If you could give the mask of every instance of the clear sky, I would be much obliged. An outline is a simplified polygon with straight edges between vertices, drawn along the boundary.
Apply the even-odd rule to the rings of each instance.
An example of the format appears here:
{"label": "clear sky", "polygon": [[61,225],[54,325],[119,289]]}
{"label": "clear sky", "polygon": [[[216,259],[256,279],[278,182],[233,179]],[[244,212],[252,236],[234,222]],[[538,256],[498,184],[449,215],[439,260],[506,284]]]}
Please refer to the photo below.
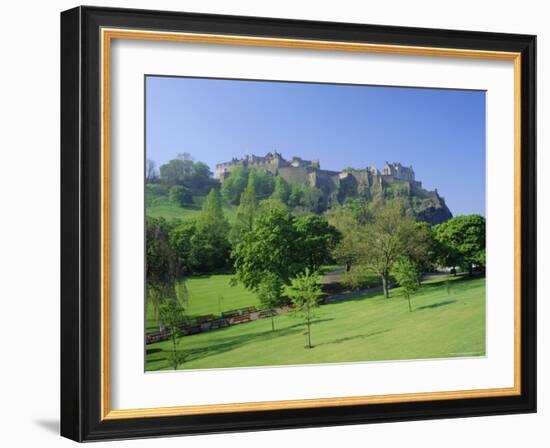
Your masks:
{"label": "clear sky", "polygon": [[146,156],[160,165],[184,152],[190,152],[195,159],[207,163],[213,171],[217,163],[248,154],[264,155],[269,151],[279,151],[287,160],[293,156],[320,160],[321,168],[337,170],[347,167],[362,168],[373,164],[381,169],[385,161],[412,165],[418,178],[428,190],[437,189],[454,215],[474,213],[485,214],[485,92],[457,90],[257,81],[204,79],[147,76],[146,83]]}

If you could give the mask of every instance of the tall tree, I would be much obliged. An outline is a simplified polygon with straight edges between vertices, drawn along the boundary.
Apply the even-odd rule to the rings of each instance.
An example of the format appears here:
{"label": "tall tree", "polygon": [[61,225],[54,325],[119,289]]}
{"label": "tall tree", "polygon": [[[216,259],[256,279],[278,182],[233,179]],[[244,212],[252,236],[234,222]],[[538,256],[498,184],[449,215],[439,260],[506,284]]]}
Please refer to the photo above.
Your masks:
{"label": "tall tree", "polygon": [[224,215],[220,198],[216,190],[212,189],[205,199],[202,211],[196,222],[196,230],[191,240],[193,258],[200,270],[205,271],[225,267],[228,263],[230,251],[229,234],[230,225]]}
{"label": "tall tree", "polygon": [[440,255],[442,262],[448,266],[454,267],[457,265],[464,265],[472,275],[474,265],[484,268],[486,253],[485,218],[476,214],[453,217],[447,221],[434,227],[433,231],[436,239],[439,244]]}
{"label": "tall tree", "polygon": [[152,303],[155,318],[158,318],[158,312],[160,304],[167,300],[176,298],[176,291],[175,287],[178,275],[178,265],[177,258],[170,241],[170,234],[171,228],[167,222],[162,218],[157,218],[147,217],[146,222],[146,287],[148,296]]}
{"label": "tall tree", "polygon": [[272,198],[280,201],[285,204],[287,203],[291,192],[291,188],[287,181],[281,176],[276,176],[275,181],[274,190],[272,194]]}
{"label": "tall tree", "polygon": [[193,170],[193,166],[194,164],[192,160],[183,160],[178,158],[171,160],[165,164],[160,166],[160,178],[162,182],[169,185],[184,184],[189,183]]}
{"label": "tall tree", "polygon": [[362,241],[364,238],[364,233],[361,225],[356,218],[352,209],[345,207],[338,206],[330,209],[326,213],[327,221],[339,231],[341,237],[337,245],[334,247],[332,255],[337,262],[344,265],[348,274],[351,270],[352,266],[358,263],[362,255]]}
{"label": "tall tree", "polygon": [[162,325],[167,331],[170,337],[171,345],[171,350],[168,357],[168,362],[173,366],[174,370],[177,370],[179,365],[183,362],[185,358],[183,354],[178,351],[179,338],[181,334],[181,328],[184,323],[184,309],[180,302],[176,299],[165,301],[160,307],[160,321]]}
{"label": "tall tree", "polygon": [[420,230],[411,212],[402,201],[394,200],[377,204],[369,223],[364,226],[364,238],[362,248],[361,263],[367,267],[381,278],[385,298],[389,298],[389,273],[400,256],[420,256],[428,253],[429,245],[425,233]]}
{"label": "tall tree", "polygon": [[332,251],[341,239],[341,234],[334,226],[330,225],[324,217],[315,215],[306,215],[296,219],[295,225],[299,236],[298,248],[305,261],[306,266],[312,271],[317,271],[321,265],[330,261],[332,257]]}
{"label": "tall tree", "polygon": [[251,231],[244,233],[240,242],[233,248],[232,257],[234,262],[235,274],[234,280],[240,282],[248,289],[256,291],[262,280],[267,273],[272,273],[284,284],[288,284],[290,278],[294,276],[304,268],[303,259],[296,247],[299,236],[295,227],[295,217],[287,210],[282,208],[274,207],[265,210],[257,216]]}
{"label": "tall tree", "polygon": [[275,314],[275,308],[282,305],[283,284],[280,278],[272,273],[266,273],[261,280],[256,289],[257,294],[261,304],[265,308],[269,309],[271,312],[271,321],[272,331],[275,330],[274,320]]}
{"label": "tall tree", "polygon": [[241,193],[246,189],[248,182],[249,171],[247,167],[239,166],[233,169],[229,175],[223,182],[221,186],[221,191],[222,195],[226,201],[232,204],[238,205]]}
{"label": "tall tree", "polygon": [[288,289],[288,294],[294,305],[294,311],[303,318],[306,326],[306,348],[313,348],[311,341],[311,321],[314,316],[314,311],[319,305],[319,300],[322,294],[319,275],[310,271],[308,267],[306,270],[291,280],[291,285]]}
{"label": "tall tree", "polygon": [[406,299],[408,300],[409,312],[412,312],[411,297],[419,288],[418,277],[419,275],[417,267],[413,261],[406,257],[401,257],[394,264],[392,270],[392,274],[402,289]]}
{"label": "tall tree", "polygon": [[253,225],[254,219],[258,210],[258,202],[256,196],[255,186],[255,182],[250,182],[251,178],[250,177],[249,182],[247,187],[243,193],[241,193],[239,206],[237,210],[237,219],[239,223],[245,231],[251,230]]}

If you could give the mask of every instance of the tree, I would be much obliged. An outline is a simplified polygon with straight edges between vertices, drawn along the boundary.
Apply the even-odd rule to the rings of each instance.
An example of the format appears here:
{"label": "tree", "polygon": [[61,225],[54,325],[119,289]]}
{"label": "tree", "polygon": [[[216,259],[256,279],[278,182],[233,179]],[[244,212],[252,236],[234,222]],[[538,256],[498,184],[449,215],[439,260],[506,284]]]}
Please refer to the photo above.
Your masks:
{"label": "tree", "polygon": [[194,164],[192,160],[178,158],[171,160],[165,164],[160,166],[160,178],[162,182],[169,185],[184,184],[189,183],[193,170],[193,166]]}
{"label": "tree", "polygon": [[212,172],[211,172],[209,167],[204,163],[199,161],[194,163],[190,177],[189,181],[192,191],[198,194],[203,194],[209,191],[213,186]]}
{"label": "tree", "polygon": [[191,239],[191,255],[197,269],[201,271],[210,271],[214,269],[225,267],[228,263],[230,251],[229,234],[230,225],[224,215],[220,198],[216,190],[212,189],[205,199],[202,211],[197,219],[195,232]]}
{"label": "tree", "polygon": [[319,299],[322,295],[319,275],[306,268],[306,270],[291,280],[291,285],[288,289],[288,294],[295,308],[295,312],[304,319],[306,326],[307,348],[313,348],[311,341],[311,320],[314,316],[314,311],[319,305]]}
{"label": "tree", "polygon": [[296,219],[296,227],[299,237],[299,251],[304,258],[306,266],[313,271],[317,271],[323,264],[330,261],[332,257],[332,251],[341,239],[341,234],[334,226],[330,225],[324,217],[313,215],[307,215]]}
{"label": "tree", "polygon": [[193,203],[193,197],[191,191],[187,186],[183,185],[173,185],[169,191],[169,200],[177,204],[182,207],[184,207]]}
{"label": "tree", "polygon": [[363,236],[362,229],[353,212],[350,208],[337,206],[327,211],[326,216],[328,222],[338,230],[341,236],[338,243],[334,248],[332,254],[335,260],[346,267],[346,272],[350,272],[352,267],[360,260],[362,253],[361,249]]}
{"label": "tree", "polygon": [[152,302],[154,315],[157,319],[160,304],[165,301],[176,298],[176,291],[175,287],[178,275],[178,265],[177,258],[170,241],[170,234],[171,228],[163,218],[157,218],[147,217],[146,222],[146,287],[148,295]]}
{"label": "tree", "polygon": [[239,206],[237,210],[237,219],[242,228],[247,231],[251,230],[254,220],[256,214],[258,210],[258,202],[256,196],[255,186],[254,182],[249,181],[248,185],[244,192],[241,193]]}
{"label": "tree", "polygon": [[291,188],[287,181],[283,178],[279,176],[275,176],[275,181],[274,190],[271,197],[280,201],[285,204],[287,203],[291,192]]}
{"label": "tree", "polygon": [[402,256],[420,257],[427,252],[429,248],[425,233],[418,227],[412,214],[402,201],[394,200],[377,204],[373,212],[370,222],[364,226],[364,237],[361,246],[362,253],[361,262],[373,272],[381,277],[384,297],[389,299],[389,275],[394,263]]}
{"label": "tree", "polygon": [[236,166],[231,172],[227,178],[223,182],[221,188],[221,192],[224,199],[230,203],[236,205],[239,203],[241,193],[246,189],[248,182],[249,171],[247,167],[241,166]]}
{"label": "tree", "polygon": [[392,274],[402,289],[409,306],[409,312],[412,312],[411,297],[419,288],[418,277],[419,276],[417,267],[413,261],[405,257],[400,257],[394,265],[392,269]]}
{"label": "tree", "polygon": [[240,241],[235,246],[232,251],[235,273],[234,281],[242,283],[247,289],[256,291],[265,276],[269,273],[273,274],[284,284],[288,284],[290,278],[294,277],[297,273],[304,269],[303,259],[296,247],[299,236],[295,227],[295,218],[288,210],[277,207],[262,210],[256,218],[252,230],[244,233]]}
{"label": "tree", "polygon": [[177,225],[170,233],[170,243],[177,258],[179,272],[184,273],[192,272],[196,270],[201,270],[195,255],[198,249],[193,246],[193,239],[197,230],[197,221],[192,219],[190,220],[186,220]]}
{"label": "tree", "polygon": [[171,351],[168,358],[169,362],[173,367],[176,371],[178,367],[185,359],[183,354],[178,352],[179,337],[181,334],[181,327],[184,322],[184,308],[176,298],[165,302],[160,306],[160,320],[162,325],[169,333],[171,344]]}
{"label": "tree", "polygon": [[458,265],[464,265],[472,275],[474,266],[485,268],[485,259],[486,255],[485,242],[485,218],[476,214],[453,217],[449,220],[434,227],[433,231],[436,239],[439,244],[439,254],[442,263],[453,268]]}
{"label": "tree", "polygon": [[274,322],[275,308],[282,304],[282,300],[283,284],[280,278],[271,273],[266,273],[256,288],[257,295],[263,307],[269,309],[271,312],[271,317],[272,331],[275,330]]}
{"label": "tree", "polygon": [[254,189],[256,193],[256,197],[259,199],[265,199],[269,197],[274,191],[275,183],[274,177],[271,172],[263,170],[255,169],[250,169],[249,174],[248,180],[248,184],[253,183]]}

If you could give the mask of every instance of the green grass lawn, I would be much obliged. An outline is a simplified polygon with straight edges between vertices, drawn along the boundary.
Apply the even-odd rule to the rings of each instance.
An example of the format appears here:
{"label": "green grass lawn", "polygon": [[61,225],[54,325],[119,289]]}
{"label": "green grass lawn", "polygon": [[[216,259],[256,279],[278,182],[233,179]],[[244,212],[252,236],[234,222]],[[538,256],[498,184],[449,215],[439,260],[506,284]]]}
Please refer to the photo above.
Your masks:
{"label": "green grass lawn", "polygon": [[[168,197],[158,197],[147,201],[146,208],[146,215],[157,218],[162,217],[169,221],[173,219],[187,220],[198,217],[202,209],[202,204],[205,198],[204,196],[193,196],[194,204],[184,207],[182,207],[168,200]],[[230,222],[234,222],[237,208],[235,206],[224,204],[223,208],[225,216]]]}
{"label": "green grass lawn", "polygon": [[[232,275],[217,274],[215,275],[206,275],[191,277],[186,282],[189,295],[189,300],[186,309],[186,315],[190,317],[209,315],[220,315],[222,312],[251,306],[255,306],[259,308],[259,300],[255,294],[247,290],[240,284],[230,287],[229,282]],[[154,316],[152,304],[148,303],[146,328],[147,326],[147,331],[157,331],[159,326]]]}
{"label": "green grass lawn", "polygon": [[[320,307],[312,327],[312,337],[313,349],[305,349],[304,326],[299,318],[288,315],[281,315],[276,318],[276,331],[272,333],[270,318],[195,335],[180,338],[179,349],[186,355],[187,361],[180,365],[180,369],[236,367],[341,362],[437,358],[485,355],[485,278],[467,279],[457,278],[452,280],[449,292],[443,280],[427,281],[413,298],[413,312],[409,312],[407,302],[398,288],[391,291],[392,298],[385,300],[381,294],[374,294]],[[169,341],[147,345],[146,370],[159,370],[171,368],[165,359],[166,353],[170,348]],[[225,287],[223,294],[228,296],[230,289]],[[204,294],[217,294],[212,291]]]}

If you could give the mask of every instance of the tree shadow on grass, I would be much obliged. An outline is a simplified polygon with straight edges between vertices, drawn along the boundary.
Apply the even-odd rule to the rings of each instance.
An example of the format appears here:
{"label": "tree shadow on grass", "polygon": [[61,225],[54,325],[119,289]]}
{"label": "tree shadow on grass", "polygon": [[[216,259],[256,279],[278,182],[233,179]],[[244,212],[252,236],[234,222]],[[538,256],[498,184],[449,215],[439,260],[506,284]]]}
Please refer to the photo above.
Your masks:
{"label": "tree shadow on grass", "polygon": [[150,348],[152,349],[147,348],[146,350],[146,354],[149,355],[151,355],[157,353],[162,352],[162,349],[158,348]]}
{"label": "tree shadow on grass", "polygon": [[[300,322],[287,327],[271,331],[271,329],[259,332],[250,333],[225,339],[217,343],[213,343],[200,347],[188,349],[182,347],[179,351],[183,353],[187,362],[221,354],[238,348],[250,342],[264,342],[284,336],[296,334],[303,332],[304,323]],[[312,324],[324,322],[333,320],[333,318],[323,318],[312,321]],[[183,346],[186,340],[189,336],[179,339]],[[227,330],[230,328],[216,330],[216,332]],[[180,366],[185,369],[185,362]]]}
{"label": "tree shadow on grass", "polygon": [[364,339],[381,334],[383,334],[391,331],[391,329],[385,329],[387,330],[383,330],[375,331],[370,333],[359,335],[340,338],[331,341],[325,342],[315,345],[315,347],[326,345],[339,344],[353,340],[360,339]]}
{"label": "tree shadow on grass", "polygon": [[449,305],[457,302],[457,300],[445,300],[447,301],[438,302],[433,304],[421,306],[416,308],[415,311],[419,311],[421,310],[438,308],[440,307]]}

